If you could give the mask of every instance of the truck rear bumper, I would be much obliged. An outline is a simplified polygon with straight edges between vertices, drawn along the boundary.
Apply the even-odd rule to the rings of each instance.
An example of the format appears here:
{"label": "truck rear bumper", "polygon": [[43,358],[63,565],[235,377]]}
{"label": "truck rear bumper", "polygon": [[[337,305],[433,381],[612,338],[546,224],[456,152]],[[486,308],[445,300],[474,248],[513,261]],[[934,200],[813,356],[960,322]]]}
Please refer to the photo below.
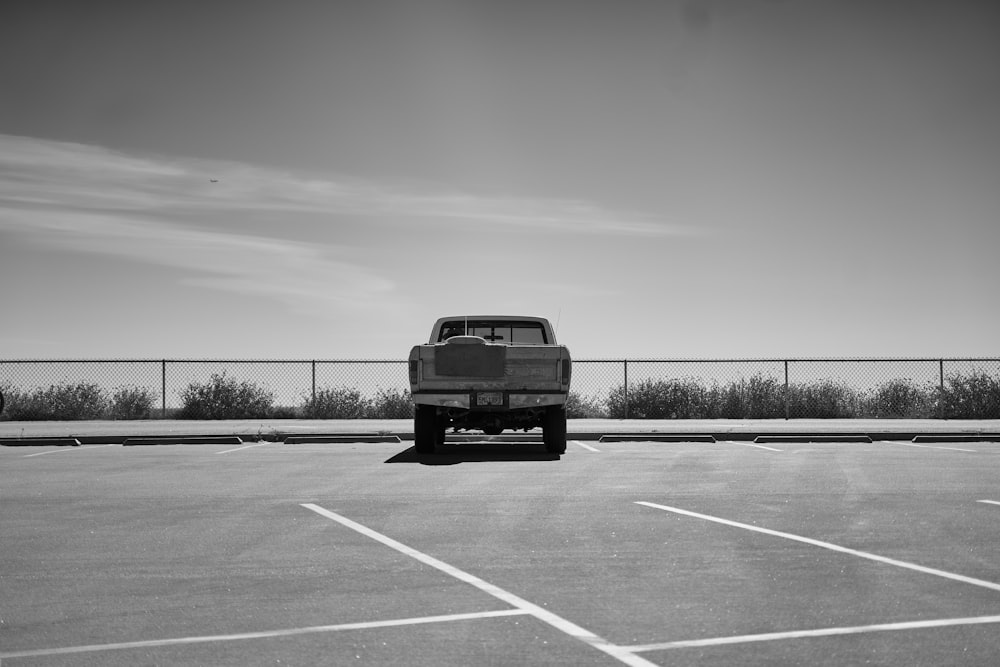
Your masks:
{"label": "truck rear bumper", "polygon": [[[505,408],[510,410],[553,405],[565,405],[568,396],[563,393],[528,393],[506,392],[505,399]],[[473,392],[428,393],[421,392],[411,395],[415,404],[468,409],[478,409],[473,400]],[[497,410],[497,407],[490,406],[483,409]]]}

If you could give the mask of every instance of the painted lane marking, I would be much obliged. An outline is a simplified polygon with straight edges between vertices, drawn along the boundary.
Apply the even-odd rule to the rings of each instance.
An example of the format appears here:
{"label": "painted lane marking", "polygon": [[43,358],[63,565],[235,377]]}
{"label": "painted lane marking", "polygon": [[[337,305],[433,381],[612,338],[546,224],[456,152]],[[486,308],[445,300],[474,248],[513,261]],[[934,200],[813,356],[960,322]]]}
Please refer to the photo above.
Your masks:
{"label": "painted lane marking", "polygon": [[1000,506],[1000,502],[991,500],[979,500],[976,502]]}
{"label": "painted lane marking", "polygon": [[809,630],[779,632],[667,642],[623,647],[635,652],[642,652],[681,648],[703,647],[755,642],[859,634],[876,632],[986,624],[1000,623],[1000,616],[978,617],[890,623],[864,626],[840,627]]}
{"label": "painted lane marking", "polygon": [[35,457],[50,454],[56,453],[60,453],[66,451],[71,451],[78,448],[70,447],[62,447],[58,449],[45,451],[27,455],[23,456],[25,458]]}
{"label": "painted lane marking", "polygon": [[862,558],[960,582],[1000,592],[1000,584],[967,576],[936,569],[853,549],[814,539],[783,532],[672,507],[638,500],[636,504],[673,513],[680,514],[742,529],[791,540]]}
{"label": "painted lane marking", "polygon": [[529,613],[518,609],[421,617],[381,621],[363,622],[284,629],[223,635],[198,636],[116,643],[102,644],[7,652],[0,652],[0,659],[67,654],[164,646],[282,637],[316,633],[379,628],[468,620],[518,615],[524,615]]}
{"label": "painted lane marking", "polygon": [[257,443],[246,445],[239,447],[218,452],[215,454],[224,454],[238,451],[250,448],[255,447],[263,446],[272,443],[266,442],[261,443]]}
{"label": "painted lane marking", "polygon": [[783,452],[784,450],[774,448],[752,443],[741,442],[737,441],[720,441],[719,445],[720,444],[727,444],[743,446],[756,448],[776,452]]}
{"label": "painted lane marking", "polygon": [[79,450],[91,448],[96,448],[114,446],[113,444],[104,444],[102,445],[82,445],[78,447],[62,447],[58,449],[35,453],[22,456],[27,458],[67,451]]}
{"label": "painted lane marking", "polygon": [[589,445],[581,441],[577,440],[573,440],[572,443],[592,452],[600,452],[600,450]]}
{"label": "painted lane marking", "polygon": [[961,448],[923,445],[913,443],[894,441],[882,441],[888,444],[896,445],[939,450],[959,451],[962,452],[976,453],[978,450],[965,449]]}
{"label": "painted lane marking", "polygon": [[338,523],[433,568],[437,569],[452,577],[471,585],[488,594],[501,600],[551,626],[632,667],[657,667],[655,664],[619,646],[612,644],[595,634],[543,608],[486,581],[406,545],[342,516],[311,503],[303,503],[301,506]]}

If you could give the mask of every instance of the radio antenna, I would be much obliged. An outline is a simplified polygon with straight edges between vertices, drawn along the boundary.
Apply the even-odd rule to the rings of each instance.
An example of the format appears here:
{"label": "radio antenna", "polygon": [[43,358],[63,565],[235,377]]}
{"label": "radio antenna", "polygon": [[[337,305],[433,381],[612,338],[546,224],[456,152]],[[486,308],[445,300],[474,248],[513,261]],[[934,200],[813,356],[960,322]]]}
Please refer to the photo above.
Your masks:
{"label": "radio antenna", "polygon": [[558,337],[558,333],[559,323],[561,319],[561,305],[560,307],[557,316],[557,321],[555,327],[555,333]]}

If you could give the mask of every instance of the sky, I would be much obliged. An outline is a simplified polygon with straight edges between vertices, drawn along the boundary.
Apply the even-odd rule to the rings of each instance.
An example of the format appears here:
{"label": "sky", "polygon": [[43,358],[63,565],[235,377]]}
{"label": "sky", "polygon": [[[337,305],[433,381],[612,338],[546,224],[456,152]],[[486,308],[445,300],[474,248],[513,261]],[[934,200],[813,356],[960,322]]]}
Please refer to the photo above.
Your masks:
{"label": "sky", "polygon": [[443,315],[519,314],[549,317],[575,358],[1000,357],[1000,3],[957,0],[619,0],[111,1],[4,0],[0,25],[0,359],[403,359]]}

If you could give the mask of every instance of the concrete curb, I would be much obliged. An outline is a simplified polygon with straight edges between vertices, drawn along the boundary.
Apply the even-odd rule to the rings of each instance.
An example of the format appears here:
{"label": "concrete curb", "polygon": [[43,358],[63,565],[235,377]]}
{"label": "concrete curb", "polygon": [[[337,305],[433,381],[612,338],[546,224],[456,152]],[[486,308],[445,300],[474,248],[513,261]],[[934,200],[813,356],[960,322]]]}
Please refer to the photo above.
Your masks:
{"label": "concrete curb", "polygon": [[[312,442],[391,442],[412,441],[414,437],[412,419],[390,420],[245,420],[189,422],[172,420],[70,422],[0,422],[0,443],[26,446],[92,444],[240,444],[244,442],[283,442],[289,444]],[[1000,420],[817,420],[634,420],[583,419],[568,421],[568,440],[616,442],[637,441],[680,442],[742,441],[753,442],[759,438],[779,437],[833,442],[853,438],[877,440],[911,441],[919,437],[923,442],[1000,441]],[[539,442],[540,430],[526,432],[508,432],[496,437],[479,434],[448,434],[450,442],[484,441]]]}
{"label": "concrete curb", "polygon": [[238,445],[243,444],[243,440],[237,436],[164,436],[160,437],[148,437],[126,438],[121,444],[125,446],[166,445]]}
{"label": "concrete curb", "polygon": [[866,443],[872,443],[873,439],[869,435],[863,434],[784,434],[780,435],[764,435],[758,436],[752,441],[755,443],[798,443],[821,442]]}
{"label": "concrete curb", "polygon": [[942,443],[965,442],[1000,442],[1000,433],[995,434],[974,434],[970,435],[962,434],[929,434],[917,435],[910,440],[915,443]]}
{"label": "concrete curb", "polygon": [[380,435],[334,434],[328,435],[292,435],[285,438],[281,441],[284,444],[347,443],[397,443],[401,442],[400,437],[395,435]]}
{"label": "concrete curb", "polygon": [[[754,431],[705,433],[676,431],[671,433],[637,432],[633,433],[571,432],[567,434],[567,440],[607,442],[605,443],[646,441],[657,442],[704,442],[709,443],[722,441],[751,442],[861,442],[887,441],[938,442],[1000,442],[1000,433],[926,433],[909,431],[794,433],[782,433]],[[0,439],[0,445],[12,443],[40,446],[51,440],[62,445],[79,444],[161,445],[174,444],[241,444],[245,442],[270,442],[288,444],[311,444],[352,442],[369,443],[391,443],[415,440],[412,432],[401,431],[393,433],[322,433],[306,434],[272,433],[262,438],[243,436],[181,435],[161,435],[134,437],[112,436],[78,436],[74,438],[27,438],[14,440]],[[541,434],[503,434],[496,437],[482,434],[456,434],[448,433],[447,442],[542,442]]]}
{"label": "concrete curb", "polygon": [[[640,434],[620,434],[602,435],[596,438],[589,438],[595,439],[602,443],[628,442],[641,441],[664,442],[699,442],[714,443],[718,441],[715,436],[708,434],[655,434],[644,433]],[[577,440],[589,439],[574,436],[568,439]]]}
{"label": "concrete curb", "polygon": [[32,437],[30,438],[0,438],[0,446],[81,446],[81,442],[77,438],[39,437]]}

